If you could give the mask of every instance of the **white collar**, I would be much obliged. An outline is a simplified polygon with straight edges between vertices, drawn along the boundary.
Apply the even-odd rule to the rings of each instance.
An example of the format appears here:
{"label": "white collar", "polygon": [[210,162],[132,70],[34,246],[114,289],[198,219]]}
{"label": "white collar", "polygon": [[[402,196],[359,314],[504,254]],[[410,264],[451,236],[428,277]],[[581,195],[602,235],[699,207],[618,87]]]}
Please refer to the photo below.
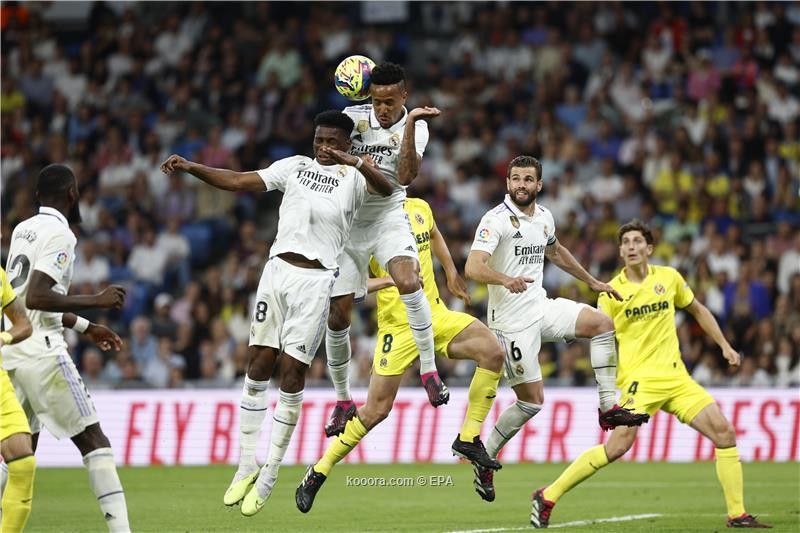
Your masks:
{"label": "white collar", "polygon": [[69,227],[69,223],[62,213],[55,209],[50,207],[44,206],[39,207],[39,214],[53,216],[60,220],[65,226]]}
{"label": "white collar", "polygon": [[506,194],[503,202],[507,209],[511,211],[513,214],[519,218],[532,218],[536,216],[538,210],[538,206],[535,206],[534,209],[533,214],[529,216],[520,210],[516,204],[512,201],[510,195]]}

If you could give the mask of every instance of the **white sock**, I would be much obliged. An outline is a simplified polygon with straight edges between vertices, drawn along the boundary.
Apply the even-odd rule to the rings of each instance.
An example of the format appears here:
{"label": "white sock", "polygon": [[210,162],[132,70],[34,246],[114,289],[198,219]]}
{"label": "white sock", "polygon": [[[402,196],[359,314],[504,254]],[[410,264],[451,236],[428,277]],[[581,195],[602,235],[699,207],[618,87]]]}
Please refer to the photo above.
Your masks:
{"label": "white sock", "polygon": [[542,405],[517,400],[516,402],[504,410],[500,416],[489,437],[486,444],[486,448],[487,452],[492,458],[496,458],[503,446],[512,438],[513,438],[525,423],[536,415],[542,409]]}
{"label": "white sock", "polygon": [[616,346],[615,333],[614,330],[592,337],[590,341],[590,357],[598,388],[600,404],[600,409],[604,412],[613,407],[616,402],[616,387],[617,353]]}
{"label": "white sock", "polygon": [[406,308],[409,325],[416,344],[419,351],[420,367],[420,375],[436,371],[436,367],[434,359],[434,340],[432,328],[432,319],[430,305],[422,288],[411,294],[401,294],[400,297]]}
{"label": "white sock", "polygon": [[351,358],[351,348],[349,334],[350,328],[349,325],[346,329],[339,331],[335,331],[328,328],[325,343],[327,358],[327,364],[338,402],[351,400],[351,396],[349,386],[349,366]]}
{"label": "white sock", "polygon": [[[2,501],[2,496],[8,480],[8,469],[7,465],[4,460],[0,465],[0,501]],[[0,528],[1,530],[2,518],[2,508],[0,508]]]}
{"label": "white sock", "polygon": [[253,380],[246,375],[241,397],[240,406],[239,434],[240,452],[239,465],[235,479],[240,479],[250,474],[259,467],[255,459],[255,454],[261,427],[267,411],[267,387],[270,380],[262,381]]}
{"label": "white sock", "polygon": [[5,489],[8,478],[8,468],[7,464],[4,460],[0,465],[0,500],[2,499],[2,495]]}
{"label": "white sock", "polygon": [[292,393],[287,393],[281,390],[279,394],[279,400],[276,406],[273,421],[270,443],[270,450],[267,462],[262,469],[256,482],[260,498],[266,498],[270,494],[278,475],[278,471],[292,437],[294,431],[301,412],[303,399],[303,391]]}
{"label": "white sock", "polygon": [[126,503],[122,485],[118,476],[114,460],[112,448],[100,448],[90,452],[83,457],[83,461],[88,471],[90,487],[97,498],[102,512],[105,518],[109,531],[113,533],[123,533],[130,532]]}

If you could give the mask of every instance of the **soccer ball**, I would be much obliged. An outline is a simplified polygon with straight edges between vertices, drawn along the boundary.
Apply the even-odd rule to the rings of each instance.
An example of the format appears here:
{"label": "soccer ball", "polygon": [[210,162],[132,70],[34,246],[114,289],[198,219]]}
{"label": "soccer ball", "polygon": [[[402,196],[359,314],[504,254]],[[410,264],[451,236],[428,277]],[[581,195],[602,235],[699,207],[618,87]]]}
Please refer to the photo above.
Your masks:
{"label": "soccer ball", "polygon": [[361,101],[369,98],[369,90],[371,71],[375,64],[372,60],[367,57],[360,55],[353,55],[342,60],[335,70],[335,86],[338,92],[350,100],[355,101]]}

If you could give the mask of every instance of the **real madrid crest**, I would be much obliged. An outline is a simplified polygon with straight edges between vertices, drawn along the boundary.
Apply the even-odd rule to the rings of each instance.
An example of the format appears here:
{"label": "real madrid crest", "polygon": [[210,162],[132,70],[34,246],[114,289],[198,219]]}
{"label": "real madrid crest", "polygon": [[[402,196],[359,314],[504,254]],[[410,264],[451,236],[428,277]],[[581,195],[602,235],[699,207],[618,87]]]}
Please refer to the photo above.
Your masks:
{"label": "real madrid crest", "polygon": [[520,223],[516,215],[510,215],[510,221],[513,226],[518,229],[520,227]]}
{"label": "real madrid crest", "polygon": [[522,364],[517,364],[515,369],[517,374],[519,375],[523,375],[524,373],[524,368]]}
{"label": "real madrid crest", "polygon": [[419,213],[415,213],[414,217],[416,222],[421,225],[424,225],[425,220],[424,220],[423,216]]}
{"label": "real madrid crest", "polygon": [[390,145],[395,148],[399,146],[400,144],[400,138],[399,134],[395,133],[391,137],[389,141]]}
{"label": "real madrid crest", "polygon": [[360,120],[357,125],[356,129],[359,133],[363,133],[367,131],[369,127],[368,122],[367,120]]}
{"label": "real madrid crest", "polygon": [[337,175],[341,178],[343,178],[347,173],[347,168],[344,166],[339,166],[338,170],[337,171]]}

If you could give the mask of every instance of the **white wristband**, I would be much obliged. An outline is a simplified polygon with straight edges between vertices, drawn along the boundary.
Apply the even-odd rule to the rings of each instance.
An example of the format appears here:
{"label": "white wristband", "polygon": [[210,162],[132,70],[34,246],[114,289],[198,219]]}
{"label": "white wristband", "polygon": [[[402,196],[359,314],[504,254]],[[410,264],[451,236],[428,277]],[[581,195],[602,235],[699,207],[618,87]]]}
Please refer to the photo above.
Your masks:
{"label": "white wristband", "polygon": [[357,163],[355,164],[355,168],[358,169],[360,169],[364,162],[362,158],[358,157]]}
{"label": "white wristband", "polygon": [[71,329],[72,329],[80,333],[85,333],[88,328],[90,324],[89,320],[80,316],[76,316],[76,320],[75,323]]}

